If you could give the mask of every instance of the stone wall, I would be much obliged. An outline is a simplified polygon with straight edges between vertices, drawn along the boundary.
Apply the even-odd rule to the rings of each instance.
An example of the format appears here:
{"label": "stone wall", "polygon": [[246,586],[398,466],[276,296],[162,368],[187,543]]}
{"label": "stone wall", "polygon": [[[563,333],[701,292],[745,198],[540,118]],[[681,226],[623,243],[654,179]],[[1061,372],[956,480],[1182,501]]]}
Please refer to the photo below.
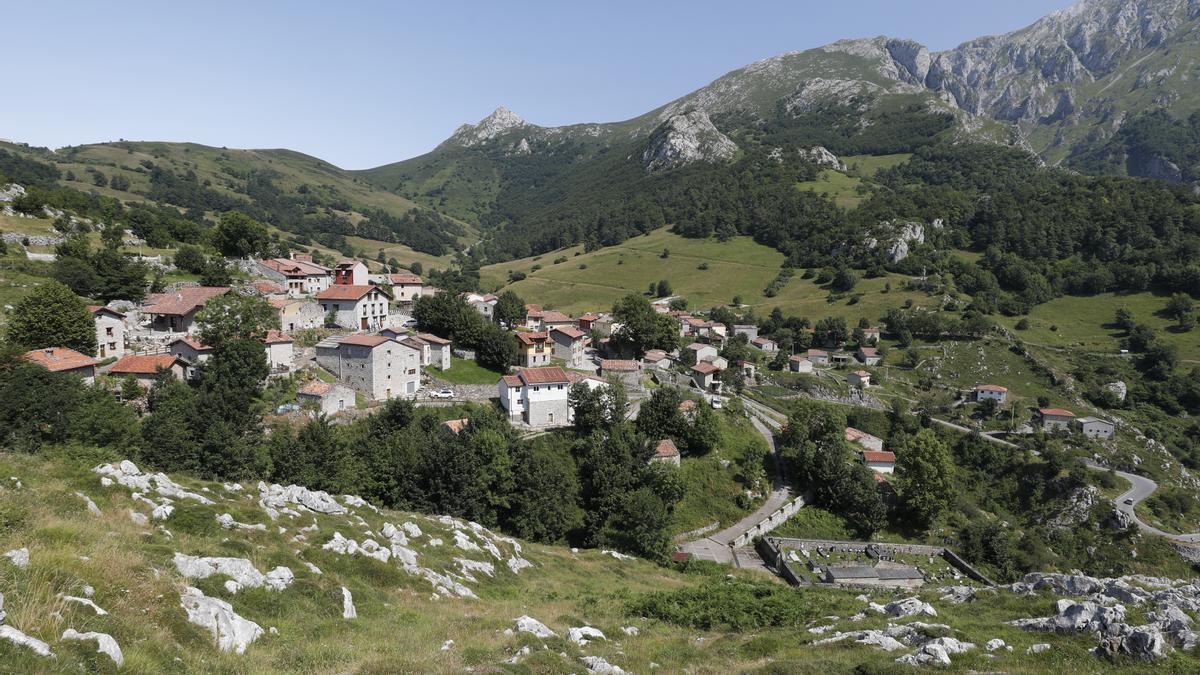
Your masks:
{"label": "stone wall", "polygon": [[766,534],[785,522],[805,505],[804,497],[800,496],[784,505],[734,540],[731,545],[736,548],[746,546],[756,538]]}

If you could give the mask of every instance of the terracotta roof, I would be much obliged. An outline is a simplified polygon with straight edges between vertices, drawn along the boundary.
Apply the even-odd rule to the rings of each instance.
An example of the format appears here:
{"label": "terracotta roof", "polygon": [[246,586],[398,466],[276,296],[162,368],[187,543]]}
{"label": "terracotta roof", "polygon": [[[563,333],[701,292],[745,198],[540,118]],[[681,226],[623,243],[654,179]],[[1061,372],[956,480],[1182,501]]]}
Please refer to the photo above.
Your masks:
{"label": "terracotta roof", "polygon": [[691,370],[695,371],[702,374],[712,374],[720,371],[721,370],[710,362],[702,362],[692,366]]}
{"label": "terracotta roof", "polygon": [[860,347],[859,350],[864,356],[868,357],[877,356],[877,349],[873,347]]}
{"label": "terracotta roof", "polygon": [[374,290],[381,290],[379,287],[370,285],[334,285],[320,292],[316,297],[319,300],[358,300],[365,296]]}
{"label": "terracotta roof", "polygon": [[828,356],[828,353],[825,351],[817,349],[810,349],[806,352],[808,356]]}
{"label": "terracotta roof", "polygon": [[420,333],[416,336],[422,340],[429,343],[441,345],[450,345],[452,341],[429,333]]}
{"label": "terracotta roof", "polygon": [[231,289],[227,287],[183,287],[172,293],[157,294],[149,299],[144,312],[148,314],[185,316],[203,306],[209,299],[228,293]]}
{"label": "terracotta roof", "polygon": [[754,344],[764,344],[770,342],[775,342],[769,338],[765,337],[758,337],[751,341]]}
{"label": "terracotta roof", "polygon": [[546,341],[549,337],[548,333],[542,332],[529,333],[523,332],[518,332],[516,335],[517,339],[526,346],[533,346],[538,342]]}
{"label": "terracotta roof", "polygon": [[506,386],[510,388],[514,388],[522,386],[521,378],[516,375],[505,375],[500,379]]}
{"label": "terracotta roof", "polygon": [[653,349],[645,352],[644,357],[645,360],[655,361],[659,361],[667,358],[668,356],[664,350]]}
{"label": "terracotta roof", "polygon": [[702,349],[709,348],[716,348],[711,345],[704,343],[693,343],[689,345],[688,344],[687,349],[694,351],[698,351]]}
{"label": "terracotta roof", "polygon": [[159,354],[155,355],[128,355],[117,361],[109,370],[109,374],[155,374],[161,370],[169,369],[177,363],[180,359],[176,356],[168,354]]}
{"label": "terracotta roof", "polygon": [[71,349],[63,347],[56,347],[29,351],[24,354],[25,359],[38,364],[51,371],[58,372],[72,370],[96,365],[97,360]]}
{"label": "terracotta roof", "polygon": [[893,452],[887,451],[873,451],[865,450],[862,452],[863,462],[886,462],[894,463],[896,460],[896,456]]}
{"label": "terracotta roof", "polygon": [[338,344],[345,345],[376,347],[393,339],[389,337],[381,335],[355,334],[345,338]]}
{"label": "terracotta roof", "polygon": [[212,347],[202,343],[195,337],[188,335],[171,341],[168,345],[169,346],[182,342],[197,352],[201,352],[212,351]]}
{"label": "terracotta roof", "polygon": [[851,373],[859,378],[870,377],[870,373],[862,370],[858,370]]}
{"label": "terracotta roof", "polygon": [[601,371],[607,371],[630,372],[640,370],[639,365],[637,361],[629,360],[602,360],[600,365]]}
{"label": "terracotta roof", "polygon": [[294,302],[286,298],[269,298],[267,301],[271,306],[277,309],[282,309]]}
{"label": "terracotta roof", "polygon": [[864,333],[878,333],[882,330],[878,327],[870,327],[862,329]]}
{"label": "terracotta roof", "polygon": [[322,397],[332,391],[334,387],[333,383],[324,382],[319,380],[315,380],[306,384],[298,390],[298,394],[313,396],[320,396]]}
{"label": "terracotta roof", "polygon": [[279,285],[273,282],[265,280],[260,280],[252,284],[252,286],[257,292],[265,294],[273,294],[282,293],[286,290]]}
{"label": "terracotta roof", "polygon": [[572,326],[557,326],[552,329],[567,336],[573,340],[582,338],[587,334],[582,331]]}
{"label": "terracotta roof", "polygon": [[870,434],[852,427],[846,427],[844,431],[844,437],[846,441],[857,443],[864,440],[882,440]]}
{"label": "terracotta roof", "polygon": [[691,410],[695,408],[697,404],[695,400],[690,399],[686,399],[680,403],[678,407],[680,411],[686,412]]}
{"label": "terracotta roof", "polygon": [[1065,409],[1053,408],[1045,408],[1039,409],[1039,413],[1044,416],[1076,417],[1074,413]]}
{"label": "terracotta roof", "polygon": [[88,307],[88,311],[93,314],[102,312],[106,312],[114,315],[121,318],[125,318],[125,314],[111,309],[104,306],[99,306],[93,305]]}
{"label": "terracotta roof", "polygon": [[263,341],[266,344],[272,344],[293,343],[294,341],[291,337],[281,331],[272,329],[268,331],[267,335]]}
{"label": "terracotta roof", "polygon": [[443,423],[443,425],[446,429],[455,434],[459,434],[467,425],[470,421],[468,418],[448,420]]}
{"label": "terracotta roof", "polygon": [[665,459],[670,458],[679,457],[680,453],[677,447],[671,439],[663,439],[658,442],[655,449],[655,457]]}
{"label": "terracotta roof", "polygon": [[975,391],[987,391],[992,392],[1005,393],[1008,391],[1007,388],[1001,386],[989,384],[981,384],[975,386]]}
{"label": "terracotta roof", "polygon": [[539,304],[527,303],[524,307],[527,312],[541,312],[543,307]]}
{"label": "terracotta roof", "polygon": [[330,269],[307,260],[280,258],[261,260],[260,264],[286,276],[321,276],[330,274]]}
{"label": "terracotta roof", "polygon": [[401,273],[399,274],[392,274],[387,277],[391,284],[423,284],[422,278],[419,275],[406,273]]}
{"label": "terracotta roof", "polygon": [[543,312],[542,319],[544,323],[569,323],[574,321],[574,319],[563,313],[551,310]]}
{"label": "terracotta roof", "polygon": [[580,321],[595,321],[599,319],[599,315],[590,312],[582,315],[579,318]]}
{"label": "terracotta roof", "polygon": [[796,362],[804,361],[808,360],[806,356],[796,355],[792,355],[794,356],[789,357],[789,361]]}
{"label": "terracotta roof", "polygon": [[350,260],[346,259],[338,262],[335,269],[351,268],[362,264],[366,265],[360,261],[356,260]]}
{"label": "terracotta roof", "polygon": [[544,367],[540,368],[528,368],[521,371],[517,375],[525,385],[539,384],[568,383],[569,381],[563,369],[559,367]]}

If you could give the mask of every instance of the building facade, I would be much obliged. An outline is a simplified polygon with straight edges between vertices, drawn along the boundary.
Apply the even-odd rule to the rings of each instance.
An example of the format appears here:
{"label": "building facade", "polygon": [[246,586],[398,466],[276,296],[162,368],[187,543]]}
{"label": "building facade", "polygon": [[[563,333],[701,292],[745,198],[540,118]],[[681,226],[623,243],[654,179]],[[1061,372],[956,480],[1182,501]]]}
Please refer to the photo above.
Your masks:
{"label": "building facade", "polygon": [[569,425],[571,417],[568,399],[570,381],[565,372],[559,367],[526,368],[512,375],[503,375],[498,384],[498,391],[501,404],[512,423],[541,428]]}

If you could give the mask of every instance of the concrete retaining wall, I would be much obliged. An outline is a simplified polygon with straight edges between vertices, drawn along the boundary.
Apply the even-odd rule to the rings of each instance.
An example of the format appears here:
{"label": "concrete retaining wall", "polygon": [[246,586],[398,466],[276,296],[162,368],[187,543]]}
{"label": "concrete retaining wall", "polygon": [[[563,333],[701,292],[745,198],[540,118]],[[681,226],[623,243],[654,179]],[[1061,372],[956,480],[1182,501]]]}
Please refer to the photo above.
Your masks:
{"label": "concrete retaining wall", "polygon": [[758,550],[763,559],[773,566],[788,583],[795,585],[804,585],[791,570],[781,551],[785,548],[803,548],[811,550],[819,547],[844,552],[862,553],[871,545],[884,552],[924,556],[941,556],[952,566],[973,580],[992,586],[997,584],[976,569],[950,549],[935,546],[846,541],[766,537],[761,540]]}
{"label": "concrete retaining wall", "polygon": [[731,545],[736,548],[744,547],[756,538],[766,534],[785,522],[805,505],[804,497],[800,496],[784,505],[734,540]]}

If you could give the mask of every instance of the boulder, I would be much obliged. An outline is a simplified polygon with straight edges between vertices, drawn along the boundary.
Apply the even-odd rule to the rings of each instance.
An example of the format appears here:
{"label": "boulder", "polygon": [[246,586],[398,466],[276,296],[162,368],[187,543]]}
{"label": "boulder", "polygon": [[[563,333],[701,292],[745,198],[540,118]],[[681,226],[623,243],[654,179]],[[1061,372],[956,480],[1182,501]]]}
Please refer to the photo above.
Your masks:
{"label": "boulder", "polygon": [[1062,599],[1056,602],[1056,614],[1049,617],[1013,620],[1009,624],[1028,630],[1055,632],[1108,632],[1124,622],[1127,611],[1123,605],[1106,607],[1090,601],[1078,602],[1067,599]]}
{"label": "boulder", "polygon": [[203,579],[216,574],[227,576],[243,587],[257,588],[265,586],[271,590],[281,591],[289,586],[295,578],[289,568],[279,566],[266,575],[258,571],[250,561],[242,558],[189,556],[181,553],[176,553],[173,559],[178,572],[183,576],[190,579]]}
{"label": "boulder", "polygon": [[799,152],[800,157],[819,166],[827,167],[836,171],[845,172],[848,168],[838,157],[826,148],[822,146],[817,146],[807,149],[800,149]]}
{"label": "boulder", "polygon": [[876,603],[870,603],[869,608],[878,613],[898,617],[914,616],[920,614],[936,617],[937,613],[933,607],[916,597],[912,597],[891,602],[886,605],[880,605]]}
{"label": "boulder", "polygon": [[899,657],[895,662],[914,666],[937,665],[947,666],[951,664],[951,660],[949,655],[945,649],[939,645],[933,644],[928,644],[920,648],[917,652]]}
{"label": "boulder", "polygon": [[1111,659],[1120,656],[1125,656],[1144,661],[1156,660],[1165,657],[1169,649],[1167,642],[1158,626],[1152,625],[1130,628],[1122,634],[1102,639],[1097,647],[1096,652]]}
{"label": "boulder", "polygon": [[96,605],[91,599],[72,596],[63,596],[63,600],[77,604],[81,604],[90,608],[99,616],[107,615],[108,612]]}
{"label": "boulder", "polygon": [[975,649],[976,645],[968,642],[963,642],[951,637],[939,637],[931,640],[923,646],[935,645],[941,647],[948,654],[960,654]]}
{"label": "boulder", "polygon": [[515,619],[515,627],[518,632],[523,632],[530,633],[539,638],[544,639],[558,636],[544,624],[528,615],[524,615]]}
{"label": "boulder", "polygon": [[67,629],[60,639],[65,640],[88,641],[93,640],[97,642],[97,651],[110,657],[118,668],[123,667],[123,655],[119,646],[115,639],[106,633],[92,632],[81,633],[71,629]]}
{"label": "boulder", "polygon": [[282,510],[290,505],[299,506],[318,513],[331,514],[342,514],[346,512],[346,508],[337,502],[334,498],[324,491],[313,491],[301,486],[291,485],[284,487],[276,484],[268,485],[260,481],[257,486],[260,493],[259,505],[265,509]]}
{"label": "boulder", "polygon": [[341,589],[343,598],[343,619],[349,620],[357,618],[357,613],[350,590],[343,586]]}
{"label": "boulder", "polygon": [[54,655],[50,650],[48,645],[44,642],[36,638],[27,635],[21,631],[9,625],[0,625],[0,638],[8,641],[18,646],[26,647],[38,655],[44,657],[53,657]]}
{"label": "boulder", "polygon": [[605,636],[600,630],[587,626],[580,627],[571,627],[568,631],[567,640],[580,646],[583,646],[593,639],[606,640]]}
{"label": "boulder", "polygon": [[1029,646],[1025,653],[1029,655],[1039,654],[1047,652],[1052,649],[1052,645],[1045,643],[1040,643]]}
{"label": "boulder", "polygon": [[28,567],[30,557],[28,548],[12,549],[4,553],[3,556],[9,559],[12,565],[22,569]]}
{"label": "boulder", "polygon": [[1004,640],[998,638],[989,640],[985,645],[985,649],[989,652],[993,652],[997,650],[1005,648],[1006,644]]}
{"label": "boulder", "polygon": [[181,597],[181,605],[187,614],[188,621],[208,629],[212,635],[220,651],[242,654],[246,648],[263,634],[263,630],[258,624],[237,615],[229,603],[220,599],[205,596],[200,590],[193,587],[187,587]]}
{"label": "boulder", "polygon": [[595,675],[625,675],[627,671],[606,661],[604,658],[597,656],[585,656],[580,658],[586,666],[589,672]]}
{"label": "boulder", "polygon": [[116,465],[110,464],[103,464],[93,468],[92,472],[108,477],[123,486],[142,493],[156,493],[163,497],[178,499],[189,499],[206,505],[213,504],[212,500],[202,495],[186,490],[163,473],[145,474],[132,462],[125,460]]}

